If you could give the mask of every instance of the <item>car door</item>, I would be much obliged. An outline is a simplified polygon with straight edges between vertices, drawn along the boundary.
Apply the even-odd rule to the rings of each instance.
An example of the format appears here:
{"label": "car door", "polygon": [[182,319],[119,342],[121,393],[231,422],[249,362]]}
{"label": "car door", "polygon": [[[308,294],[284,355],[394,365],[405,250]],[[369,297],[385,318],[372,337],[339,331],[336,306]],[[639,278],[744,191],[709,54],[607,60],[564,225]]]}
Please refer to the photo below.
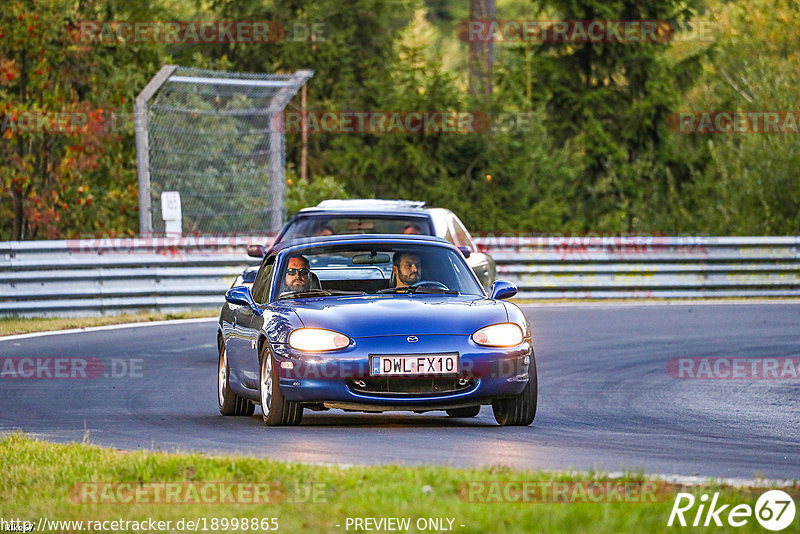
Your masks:
{"label": "car door", "polygon": [[[231,368],[236,367],[237,375],[243,385],[251,389],[258,389],[259,371],[258,339],[265,320],[269,320],[270,313],[267,309],[260,314],[248,306],[240,306],[235,312],[235,329],[237,337],[235,350],[229,347],[229,358],[231,362]],[[264,306],[268,301],[271,284],[274,273],[275,255],[270,255],[264,260],[253,284],[251,293],[256,304],[263,310]]]}

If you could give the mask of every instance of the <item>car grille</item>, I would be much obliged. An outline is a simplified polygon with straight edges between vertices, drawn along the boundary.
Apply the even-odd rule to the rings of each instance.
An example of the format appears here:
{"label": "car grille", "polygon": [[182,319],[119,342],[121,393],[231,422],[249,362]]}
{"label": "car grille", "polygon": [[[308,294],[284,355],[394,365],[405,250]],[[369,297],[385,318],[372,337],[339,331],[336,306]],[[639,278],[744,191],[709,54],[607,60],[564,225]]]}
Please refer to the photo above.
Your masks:
{"label": "car grille", "polygon": [[474,386],[474,381],[471,377],[461,385],[458,378],[450,377],[372,377],[348,381],[348,388],[355,393],[366,393],[374,395],[399,396],[414,395],[427,395],[431,396],[452,394],[470,389]]}

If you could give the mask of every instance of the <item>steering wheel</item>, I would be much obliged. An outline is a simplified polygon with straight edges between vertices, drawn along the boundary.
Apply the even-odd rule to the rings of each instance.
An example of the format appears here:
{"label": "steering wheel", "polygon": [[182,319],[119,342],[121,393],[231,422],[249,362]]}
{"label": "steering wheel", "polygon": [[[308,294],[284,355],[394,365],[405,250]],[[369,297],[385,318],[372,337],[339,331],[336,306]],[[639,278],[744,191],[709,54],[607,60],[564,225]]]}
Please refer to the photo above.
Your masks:
{"label": "steering wheel", "polygon": [[408,287],[414,288],[421,287],[425,287],[443,290],[448,292],[449,287],[442,283],[438,281],[430,280],[421,280]]}

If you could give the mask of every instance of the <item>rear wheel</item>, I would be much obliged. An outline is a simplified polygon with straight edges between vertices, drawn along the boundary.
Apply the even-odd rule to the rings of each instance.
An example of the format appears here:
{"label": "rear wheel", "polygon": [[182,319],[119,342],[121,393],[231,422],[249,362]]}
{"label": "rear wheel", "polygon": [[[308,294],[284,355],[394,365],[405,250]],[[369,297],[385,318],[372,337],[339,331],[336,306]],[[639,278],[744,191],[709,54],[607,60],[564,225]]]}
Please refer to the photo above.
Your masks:
{"label": "rear wheel", "polygon": [[534,420],[537,408],[538,388],[537,373],[535,361],[533,354],[531,354],[531,360],[529,368],[529,381],[522,393],[515,397],[504,399],[498,399],[493,401],[492,405],[495,418],[498,423],[503,426],[526,426],[531,424]]}
{"label": "rear wheel", "polygon": [[471,406],[462,408],[450,409],[446,410],[447,415],[451,417],[456,417],[463,418],[474,417],[478,415],[480,411],[480,405],[475,406]]}
{"label": "rear wheel", "polygon": [[265,341],[261,351],[260,360],[261,360],[259,385],[260,395],[260,402],[263,420],[267,426],[297,425],[302,421],[303,409],[299,403],[289,401],[285,399],[280,388],[279,377],[275,361]]}
{"label": "rear wheel", "polygon": [[252,402],[237,395],[230,388],[230,368],[227,356],[227,352],[224,341],[220,338],[219,343],[218,374],[218,402],[220,413],[227,416],[248,416],[253,414],[255,406]]}

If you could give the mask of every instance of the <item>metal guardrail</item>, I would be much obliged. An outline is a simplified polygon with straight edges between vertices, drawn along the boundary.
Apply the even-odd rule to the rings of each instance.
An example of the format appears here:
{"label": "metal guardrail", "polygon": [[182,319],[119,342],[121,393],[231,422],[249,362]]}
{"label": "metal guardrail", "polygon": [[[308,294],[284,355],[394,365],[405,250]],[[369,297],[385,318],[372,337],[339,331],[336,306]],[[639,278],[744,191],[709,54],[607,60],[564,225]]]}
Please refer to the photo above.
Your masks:
{"label": "metal guardrail", "polygon": [[[497,277],[517,283],[520,298],[554,299],[631,298],[800,297],[800,237],[665,237],[655,236],[573,237],[477,237],[479,248],[492,254],[497,263]],[[0,242],[0,316],[85,316],[151,310],[172,313],[196,309],[218,309],[224,293],[246,266],[255,263],[246,253],[247,244],[265,242],[264,235],[219,238],[81,239],[62,241]]]}
{"label": "metal guardrail", "polygon": [[800,237],[670,237],[637,235],[605,237],[579,236],[552,237],[486,237],[477,239],[481,249],[489,251],[497,262],[497,277],[517,283],[520,298],[558,298],[571,299],[594,298],[713,298],[736,297],[785,297],[800,296]]}
{"label": "metal guardrail", "polygon": [[256,261],[246,255],[247,244],[265,242],[265,236],[129,239],[82,239],[59,241],[0,242],[0,316],[84,316],[155,310],[167,313],[176,313],[190,310],[219,308],[224,294],[244,268]]}

